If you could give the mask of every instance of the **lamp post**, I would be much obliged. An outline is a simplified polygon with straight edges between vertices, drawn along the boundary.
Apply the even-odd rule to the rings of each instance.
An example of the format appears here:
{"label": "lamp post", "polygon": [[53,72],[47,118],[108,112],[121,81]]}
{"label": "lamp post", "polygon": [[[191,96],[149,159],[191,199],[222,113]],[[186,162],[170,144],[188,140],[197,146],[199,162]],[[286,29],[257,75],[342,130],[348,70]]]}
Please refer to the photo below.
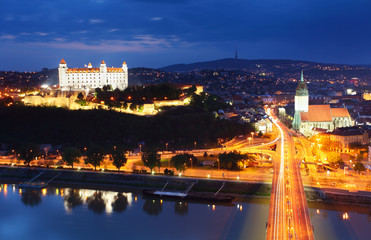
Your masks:
{"label": "lamp post", "polygon": [[168,150],[168,143],[166,142],[165,146],[166,144],[166,153]]}
{"label": "lamp post", "polygon": [[195,140],[194,145],[195,151],[197,148],[197,142]]}

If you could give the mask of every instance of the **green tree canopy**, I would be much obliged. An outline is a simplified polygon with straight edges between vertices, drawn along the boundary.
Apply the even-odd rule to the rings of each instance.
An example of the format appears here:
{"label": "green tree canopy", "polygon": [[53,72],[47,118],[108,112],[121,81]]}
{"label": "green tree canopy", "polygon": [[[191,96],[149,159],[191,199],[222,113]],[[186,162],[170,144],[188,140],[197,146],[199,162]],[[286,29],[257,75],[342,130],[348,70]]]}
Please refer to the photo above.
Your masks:
{"label": "green tree canopy", "polygon": [[359,162],[356,162],[354,165],[353,169],[358,172],[363,171],[365,171],[365,167],[364,167],[363,163]]}
{"label": "green tree canopy", "polygon": [[25,164],[30,165],[30,162],[34,160],[37,156],[39,156],[40,151],[39,147],[35,144],[29,143],[24,144],[26,145],[21,146],[19,150],[17,151],[18,153],[17,158],[24,161]]}
{"label": "green tree canopy", "polygon": [[92,145],[94,146],[89,147],[87,152],[87,156],[86,163],[93,165],[96,171],[96,167],[101,165],[100,164],[103,162],[104,156],[104,150],[101,146],[97,145]]}
{"label": "green tree canopy", "polygon": [[62,158],[64,162],[68,165],[72,166],[73,169],[73,163],[78,163],[80,162],[81,152],[78,148],[71,147],[67,147],[63,152],[62,154]]}
{"label": "green tree canopy", "polygon": [[171,163],[172,161],[174,166],[179,172],[183,172],[187,166],[196,165],[197,165],[198,161],[198,160],[193,154],[189,154],[188,153],[184,154],[180,154],[176,155],[171,158]]}
{"label": "green tree canopy", "polygon": [[126,164],[127,160],[127,158],[123,149],[115,148],[111,155],[112,156],[113,164],[118,170],[119,172],[120,170],[120,168],[124,166]]}
{"label": "green tree canopy", "polygon": [[144,166],[149,167],[152,173],[152,169],[156,167],[160,167],[161,165],[160,159],[161,161],[161,155],[157,153],[157,150],[153,149],[148,149],[142,153],[142,157],[141,158],[143,162]]}
{"label": "green tree canopy", "polygon": [[77,97],[78,100],[83,100],[84,98],[83,92],[82,94],[80,91]]}
{"label": "green tree canopy", "polygon": [[326,158],[327,156],[327,161],[328,161],[330,166],[336,168],[338,168],[344,164],[340,155],[334,152],[328,152]]}
{"label": "green tree canopy", "polygon": [[231,169],[236,170],[240,168],[240,164],[238,164],[244,160],[251,160],[251,156],[247,154],[242,154],[236,151],[235,151],[227,153],[228,152],[226,152],[219,154],[219,158],[220,168],[227,169]]}

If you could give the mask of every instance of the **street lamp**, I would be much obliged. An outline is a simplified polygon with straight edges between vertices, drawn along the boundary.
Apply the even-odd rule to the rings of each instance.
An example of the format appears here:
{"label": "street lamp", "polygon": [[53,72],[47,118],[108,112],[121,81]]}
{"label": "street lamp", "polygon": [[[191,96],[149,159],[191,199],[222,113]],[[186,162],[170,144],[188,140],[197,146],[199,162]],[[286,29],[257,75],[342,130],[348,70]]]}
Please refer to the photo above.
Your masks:
{"label": "street lamp", "polygon": [[196,149],[197,142],[195,140],[194,145],[195,151]]}
{"label": "street lamp", "polygon": [[166,144],[166,153],[168,150],[168,143],[166,142],[165,146]]}

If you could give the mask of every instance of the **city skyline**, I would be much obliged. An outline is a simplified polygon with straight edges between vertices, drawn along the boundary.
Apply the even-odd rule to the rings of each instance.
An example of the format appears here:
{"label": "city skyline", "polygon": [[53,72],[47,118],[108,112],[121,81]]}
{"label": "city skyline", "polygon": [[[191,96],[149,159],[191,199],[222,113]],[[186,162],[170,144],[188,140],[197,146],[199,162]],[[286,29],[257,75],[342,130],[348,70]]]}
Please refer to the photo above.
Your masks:
{"label": "city skyline", "polygon": [[82,66],[95,58],[97,66],[102,59],[112,65],[118,65],[127,60],[130,67],[152,67],[156,68],[177,63],[187,63],[233,57],[237,48],[239,57],[243,59],[289,59],[313,61],[327,63],[360,64],[371,64],[371,57],[366,53],[371,50],[368,43],[371,37],[366,25],[371,19],[367,13],[371,6],[371,3],[364,1],[330,1],[322,2],[318,1],[300,2],[289,0],[277,2],[268,1],[204,1],[200,2],[191,0],[167,1],[132,0],[124,3],[114,0],[86,0],[75,3],[69,0],[52,2],[40,0],[30,2],[26,1],[8,2],[2,4],[0,21],[3,27],[0,31],[0,69],[24,71],[39,70],[44,67],[55,68],[61,58],[68,59],[72,66]]}

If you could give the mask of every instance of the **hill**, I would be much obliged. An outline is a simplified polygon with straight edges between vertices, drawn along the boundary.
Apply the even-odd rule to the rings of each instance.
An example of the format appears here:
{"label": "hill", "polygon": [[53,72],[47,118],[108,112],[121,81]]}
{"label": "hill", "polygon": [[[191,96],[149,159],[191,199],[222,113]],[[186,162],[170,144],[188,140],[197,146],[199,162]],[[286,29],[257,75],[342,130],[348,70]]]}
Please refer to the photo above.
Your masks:
{"label": "hill", "polygon": [[312,67],[317,65],[336,66],[345,66],[340,64],[326,64],[314,62],[299,60],[272,59],[255,59],[257,60],[239,59],[228,58],[224,59],[211,61],[199,62],[188,64],[178,64],[166,66],[160,69],[169,72],[185,72],[205,70],[239,70],[250,71],[254,72],[261,65],[265,67],[282,66],[292,67],[303,66]]}

